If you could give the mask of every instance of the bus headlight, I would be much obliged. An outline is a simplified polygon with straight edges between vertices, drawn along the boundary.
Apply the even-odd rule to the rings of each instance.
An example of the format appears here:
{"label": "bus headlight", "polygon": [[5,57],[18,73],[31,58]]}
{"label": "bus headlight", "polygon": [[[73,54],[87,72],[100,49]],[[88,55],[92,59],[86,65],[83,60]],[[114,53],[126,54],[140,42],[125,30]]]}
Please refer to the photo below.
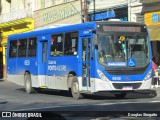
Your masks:
{"label": "bus headlight", "polygon": [[144,80],[149,80],[147,79],[151,78],[152,74],[152,70],[150,70],[145,77]]}
{"label": "bus headlight", "polygon": [[97,70],[98,74],[101,79],[101,80],[106,81],[110,80],[101,72],[103,71]]}

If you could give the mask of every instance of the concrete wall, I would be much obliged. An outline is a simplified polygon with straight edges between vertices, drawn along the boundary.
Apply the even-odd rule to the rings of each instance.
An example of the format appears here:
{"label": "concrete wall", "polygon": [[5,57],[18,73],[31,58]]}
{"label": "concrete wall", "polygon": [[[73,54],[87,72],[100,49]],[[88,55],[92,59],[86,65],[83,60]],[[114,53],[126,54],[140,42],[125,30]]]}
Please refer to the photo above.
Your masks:
{"label": "concrete wall", "polygon": [[127,13],[129,14],[130,21],[135,22],[145,23],[144,22],[144,15],[141,14],[142,10],[142,3],[139,2],[139,0],[128,0],[129,2],[128,3],[128,7],[130,7],[129,10],[131,12]]}

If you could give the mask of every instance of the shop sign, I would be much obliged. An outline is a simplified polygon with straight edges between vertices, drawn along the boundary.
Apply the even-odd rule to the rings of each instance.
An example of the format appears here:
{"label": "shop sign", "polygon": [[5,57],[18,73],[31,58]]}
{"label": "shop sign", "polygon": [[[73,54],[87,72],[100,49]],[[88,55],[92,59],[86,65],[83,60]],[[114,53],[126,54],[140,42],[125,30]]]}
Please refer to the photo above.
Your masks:
{"label": "shop sign", "polygon": [[91,17],[91,21],[97,20],[101,20],[109,18],[114,18],[115,17],[115,13],[112,9],[112,11],[109,11],[96,14],[92,14]]}
{"label": "shop sign", "polygon": [[152,5],[151,3],[148,5],[144,5],[142,9],[142,13],[144,13],[154,11],[160,10],[160,6],[158,2],[156,5]]}
{"label": "shop sign", "polygon": [[[80,2],[79,0],[72,3],[72,4],[68,3],[60,5],[59,5],[52,7],[37,11],[34,13],[35,23],[35,27],[37,27],[49,24],[50,23],[56,22],[67,18],[69,19],[69,17],[73,16],[80,13],[81,11],[81,7]],[[74,6],[72,6],[73,3]]]}
{"label": "shop sign", "polygon": [[52,22],[62,19],[66,18],[77,13],[77,10],[76,12],[74,8],[67,9],[69,8],[66,8],[64,9],[59,10],[46,13],[43,14],[43,18],[44,22]]}
{"label": "shop sign", "polygon": [[160,15],[157,13],[153,13],[152,16],[152,22],[159,22],[160,20]]}
{"label": "shop sign", "polygon": [[128,21],[128,17],[124,17],[119,19],[122,21]]}
{"label": "shop sign", "polygon": [[148,3],[159,2],[160,0],[140,0],[141,3]]}

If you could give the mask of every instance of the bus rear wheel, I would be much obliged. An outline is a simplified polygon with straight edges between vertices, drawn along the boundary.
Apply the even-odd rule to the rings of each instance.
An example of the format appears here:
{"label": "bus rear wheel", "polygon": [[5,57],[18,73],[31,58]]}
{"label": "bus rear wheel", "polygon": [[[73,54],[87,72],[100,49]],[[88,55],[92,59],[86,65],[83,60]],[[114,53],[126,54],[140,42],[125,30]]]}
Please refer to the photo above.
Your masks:
{"label": "bus rear wheel", "polygon": [[83,98],[82,92],[81,94],[79,91],[79,86],[78,81],[76,77],[74,77],[72,81],[71,88],[71,92],[74,99],[79,99]]}
{"label": "bus rear wheel", "polygon": [[35,92],[35,89],[33,88],[32,87],[31,79],[29,74],[26,74],[24,78],[25,78],[25,87],[26,93],[30,94],[31,93]]}
{"label": "bus rear wheel", "polygon": [[114,94],[116,98],[120,99],[125,98],[126,94],[127,93],[116,93]]}

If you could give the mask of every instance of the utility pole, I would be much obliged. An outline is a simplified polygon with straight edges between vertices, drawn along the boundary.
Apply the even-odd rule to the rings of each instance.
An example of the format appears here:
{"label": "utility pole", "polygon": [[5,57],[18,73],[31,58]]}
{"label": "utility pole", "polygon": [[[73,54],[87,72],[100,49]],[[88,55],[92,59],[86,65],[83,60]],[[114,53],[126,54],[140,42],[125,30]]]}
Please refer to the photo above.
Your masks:
{"label": "utility pole", "polygon": [[84,6],[85,4],[84,9],[85,7],[85,16],[84,19],[85,17],[85,22],[89,21],[88,20],[88,0],[84,0],[85,2]]}
{"label": "utility pole", "polygon": [[82,17],[85,18],[81,21],[83,22],[87,22],[88,20],[88,1],[86,0],[81,0],[81,5],[82,13]]}
{"label": "utility pole", "polygon": [[93,0],[94,4],[94,22],[95,20],[95,0]]}

